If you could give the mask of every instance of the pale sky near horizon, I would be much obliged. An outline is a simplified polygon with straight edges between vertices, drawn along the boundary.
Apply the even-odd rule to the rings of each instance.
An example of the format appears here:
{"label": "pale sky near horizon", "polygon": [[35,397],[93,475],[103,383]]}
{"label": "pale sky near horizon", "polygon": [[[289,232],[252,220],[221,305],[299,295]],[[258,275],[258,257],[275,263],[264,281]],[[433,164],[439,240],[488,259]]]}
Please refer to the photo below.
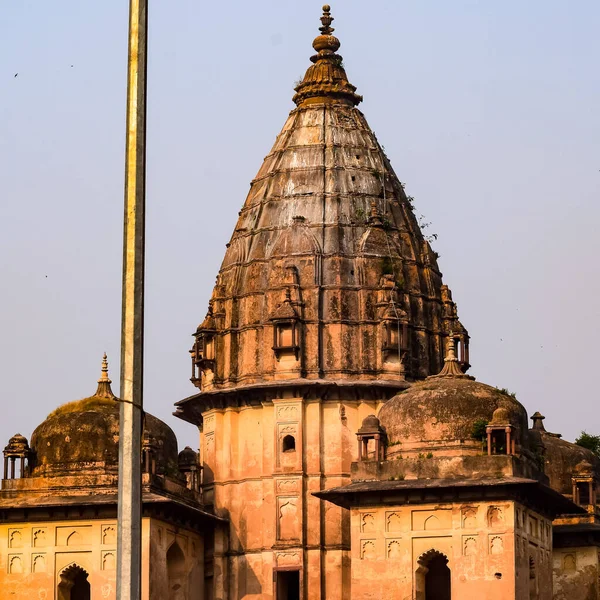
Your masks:
{"label": "pale sky near horizon", "polygon": [[[365,99],[361,108],[420,212],[430,221],[445,281],[452,288],[462,321],[471,333],[472,374],[484,382],[514,391],[530,413],[542,411],[547,429],[572,440],[582,429],[600,434],[599,396],[593,375],[600,366],[599,254],[600,182],[600,5],[597,1],[519,0],[490,1],[344,0],[331,5],[348,77]],[[127,26],[126,0],[0,1],[0,236],[2,416],[0,420],[0,447],[17,431],[27,436],[58,405],[94,393],[103,351],[108,351],[114,392],[118,393]],[[196,392],[189,380],[191,335],[203,318],[219,266],[249,186],[292,107],[293,85],[308,67],[323,2],[302,1],[150,2],[145,408],[175,428],[181,446],[198,447],[196,428],[171,416],[174,402]]]}

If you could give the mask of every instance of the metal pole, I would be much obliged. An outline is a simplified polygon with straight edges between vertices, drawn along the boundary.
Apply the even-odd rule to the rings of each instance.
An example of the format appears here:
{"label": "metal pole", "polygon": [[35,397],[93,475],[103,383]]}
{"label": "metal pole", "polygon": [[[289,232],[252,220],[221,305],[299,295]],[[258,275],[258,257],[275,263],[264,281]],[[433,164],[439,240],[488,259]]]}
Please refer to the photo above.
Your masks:
{"label": "metal pole", "polygon": [[117,600],[141,600],[141,451],[143,396],[143,349],[144,293],[145,207],[146,78],[147,72],[147,0],[130,0],[126,151],[122,317],[120,397],[121,395],[120,420],[118,503]]}

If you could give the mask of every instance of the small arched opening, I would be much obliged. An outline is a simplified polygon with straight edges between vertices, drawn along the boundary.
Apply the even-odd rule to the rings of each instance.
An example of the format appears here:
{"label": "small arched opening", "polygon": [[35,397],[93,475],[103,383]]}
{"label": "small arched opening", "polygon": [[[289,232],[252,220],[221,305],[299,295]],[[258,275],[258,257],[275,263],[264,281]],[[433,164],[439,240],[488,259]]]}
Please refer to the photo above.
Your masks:
{"label": "small arched opening", "polygon": [[287,435],[283,438],[282,443],[282,451],[285,452],[294,452],[296,449],[296,441],[294,436],[290,435]]}
{"label": "small arched opening", "polygon": [[451,572],[448,566],[448,558],[443,554],[436,550],[430,550],[421,556],[418,561],[418,567],[416,571],[416,592],[415,596],[416,600],[451,600]]}
{"label": "small arched opening", "polygon": [[187,600],[186,581],[185,555],[176,541],[170,547],[166,554],[167,563],[167,568],[169,591],[169,600]]}
{"label": "small arched opening", "polygon": [[60,581],[58,587],[58,600],[90,600],[91,596],[90,584],[88,580],[88,573],[78,565],[74,564],[65,569],[60,576]]}

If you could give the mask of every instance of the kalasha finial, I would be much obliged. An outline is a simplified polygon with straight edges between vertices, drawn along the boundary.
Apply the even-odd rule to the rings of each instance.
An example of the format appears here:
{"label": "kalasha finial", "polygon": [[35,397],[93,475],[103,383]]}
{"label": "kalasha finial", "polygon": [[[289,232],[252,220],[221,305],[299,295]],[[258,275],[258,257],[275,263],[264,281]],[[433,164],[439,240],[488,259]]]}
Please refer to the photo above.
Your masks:
{"label": "kalasha finial", "polygon": [[322,24],[319,28],[320,34],[313,40],[313,47],[317,53],[310,59],[313,64],[307,71],[302,81],[295,87],[296,93],[293,99],[298,106],[306,104],[324,102],[340,102],[356,106],[362,101],[362,97],[356,94],[356,87],[349,83],[343,65],[342,57],[336,53],[340,47],[340,40],[333,35],[334,30],[331,26],[334,19],[331,15],[331,8],[327,3],[323,8],[323,14],[320,19]]}
{"label": "kalasha finial", "polygon": [[455,341],[453,332],[449,333],[446,356],[444,360],[444,366],[438,375],[430,376],[434,378],[449,377],[461,377],[463,378],[474,379],[474,378],[463,373],[456,355]]}
{"label": "kalasha finial", "polygon": [[109,377],[108,370],[108,363],[106,351],[103,355],[101,371],[101,376],[98,381],[98,385],[96,393],[94,395],[97,397],[114,399],[115,397],[112,391],[111,386],[112,381]]}
{"label": "kalasha finial", "polygon": [[323,7],[323,15],[321,18],[322,25],[319,29],[323,35],[330,35],[335,29],[330,27],[334,19],[330,13],[331,7],[326,3]]}
{"label": "kalasha finial", "polygon": [[106,351],[103,355],[101,373],[101,377],[98,383],[106,381],[110,383],[112,383],[108,375],[108,363],[107,356]]}

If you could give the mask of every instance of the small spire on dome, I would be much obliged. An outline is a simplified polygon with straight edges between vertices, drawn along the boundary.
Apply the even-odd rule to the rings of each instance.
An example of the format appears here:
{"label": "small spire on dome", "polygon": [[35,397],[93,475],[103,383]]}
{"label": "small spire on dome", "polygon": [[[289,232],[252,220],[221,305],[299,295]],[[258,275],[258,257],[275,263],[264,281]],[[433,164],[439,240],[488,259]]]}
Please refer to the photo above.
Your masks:
{"label": "small spire on dome", "polygon": [[114,399],[115,397],[114,393],[112,392],[111,385],[112,382],[108,374],[108,363],[106,351],[103,355],[101,372],[101,376],[98,382],[98,386],[95,394],[93,394],[97,397]]}
{"label": "small spire on dome", "polygon": [[319,29],[321,34],[314,39],[313,47],[318,53],[309,59],[315,64],[309,67],[301,83],[295,87],[296,93],[293,99],[298,106],[309,104],[331,102],[339,102],[355,106],[362,101],[362,96],[356,94],[356,87],[350,84],[344,69],[342,57],[336,53],[340,46],[340,40],[332,34],[334,30],[331,25],[334,19],[331,15],[331,9],[329,5],[324,5],[321,20],[322,25]]}
{"label": "small spire on dome", "polygon": [[334,19],[330,13],[331,9],[330,5],[326,4],[323,7],[323,15],[321,18],[322,25],[319,29],[323,35],[330,35],[335,30],[330,26]]}
{"label": "small spire on dome", "polygon": [[472,379],[474,378],[463,373],[456,356],[455,341],[453,332],[450,332],[448,339],[447,350],[446,356],[444,360],[444,366],[438,375],[431,376],[432,378],[451,377],[458,377]]}
{"label": "small spire on dome", "polygon": [[536,411],[530,418],[533,422],[532,429],[536,430],[545,431],[545,427],[542,421],[546,418],[538,411]]}

